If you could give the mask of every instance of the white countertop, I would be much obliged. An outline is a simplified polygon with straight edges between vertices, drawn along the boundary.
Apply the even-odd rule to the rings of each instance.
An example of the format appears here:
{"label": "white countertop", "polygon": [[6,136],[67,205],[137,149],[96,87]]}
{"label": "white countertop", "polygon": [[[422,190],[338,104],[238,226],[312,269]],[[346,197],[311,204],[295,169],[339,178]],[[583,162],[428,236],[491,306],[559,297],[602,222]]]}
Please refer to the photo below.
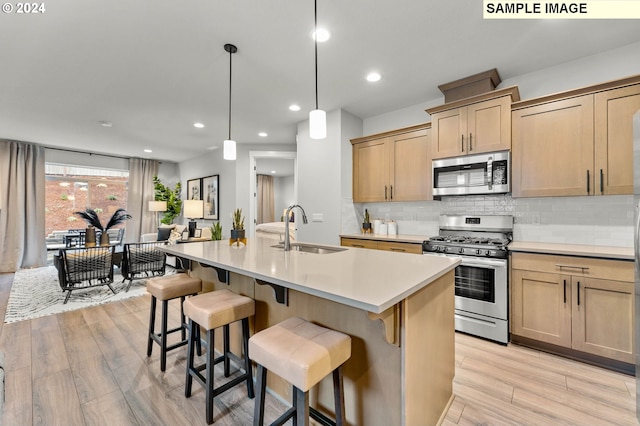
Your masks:
{"label": "white countertop", "polygon": [[285,252],[281,249],[272,247],[274,240],[261,238],[249,239],[246,246],[230,246],[228,240],[190,243],[186,244],[163,246],[163,250],[169,253],[240,274],[259,279],[288,288],[375,313],[380,313],[404,299],[454,268],[461,262],[458,258],[419,255],[366,249],[341,247],[344,251],[327,254],[317,254],[294,251]]}
{"label": "white countertop", "polygon": [[368,240],[385,241],[395,242],[414,243],[421,243],[430,238],[426,236],[412,235],[407,235],[399,234],[395,235],[367,234],[359,233],[357,234],[340,234],[340,237],[345,238],[364,239]]}
{"label": "white countertop", "polygon": [[626,260],[634,260],[634,248],[588,245],[553,243],[517,241],[512,241],[508,247],[508,251],[519,252],[526,252],[546,254],[553,254],[602,258]]}

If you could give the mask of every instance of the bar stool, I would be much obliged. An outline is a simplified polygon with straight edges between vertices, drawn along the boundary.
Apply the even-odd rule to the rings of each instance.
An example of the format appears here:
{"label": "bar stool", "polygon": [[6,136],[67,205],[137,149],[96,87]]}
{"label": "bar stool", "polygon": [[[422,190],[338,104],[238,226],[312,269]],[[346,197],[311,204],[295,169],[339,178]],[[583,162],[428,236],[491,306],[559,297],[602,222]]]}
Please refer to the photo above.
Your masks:
{"label": "bar stool", "polygon": [[[151,356],[154,341],[160,345],[161,349],[161,372],[166,371],[166,356],[167,352],[187,344],[186,332],[187,326],[184,311],[184,307],[185,297],[195,295],[202,290],[202,284],[200,279],[182,273],[179,274],[157,277],[147,280],[146,289],[151,295],[151,300],[149,330],[148,339],[147,356]],[[168,311],[168,301],[179,297],[181,300],[181,323],[179,327],[167,331]],[[161,329],[160,333],[155,333],[155,320],[157,299],[162,301],[162,308]],[[170,346],[167,346],[167,339],[168,335],[181,330],[181,341]]]}
{"label": "bar stool", "polygon": [[[258,364],[257,379],[257,399],[254,412],[254,426],[262,426],[264,421],[264,410],[267,369],[293,384],[293,406],[277,419],[272,425],[281,425],[291,418],[298,426],[309,425],[309,415],[322,424],[343,425],[345,421],[344,399],[342,366],[351,357],[351,339],[348,335],[319,326],[298,317],[293,317],[253,335],[249,341],[250,357]],[[335,422],[309,406],[309,398],[308,391],[330,373],[333,374],[334,399],[336,418]]]}
{"label": "bar stool", "polygon": [[[184,307],[185,314],[189,317],[189,342],[187,352],[187,363],[185,393],[185,398],[191,396],[193,378],[205,388],[206,398],[206,419],[208,425],[213,423],[213,398],[246,380],[248,398],[254,398],[254,392],[251,362],[248,355],[249,325],[248,319],[255,314],[255,301],[248,297],[236,294],[226,289],[206,293],[190,298],[185,302]],[[217,388],[214,387],[214,365],[224,361],[224,377],[230,377],[230,361],[231,357],[240,364],[240,359],[231,352],[229,346],[229,324],[241,320],[244,357],[244,373]],[[199,366],[194,366],[194,347],[199,339],[198,331],[201,326],[207,331],[206,344],[207,349],[206,362]],[[224,346],[222,355],[215,359],[214,333],[215,329],[223,326],[223,334]],[[205,369],[205,377],[200,373]]]}

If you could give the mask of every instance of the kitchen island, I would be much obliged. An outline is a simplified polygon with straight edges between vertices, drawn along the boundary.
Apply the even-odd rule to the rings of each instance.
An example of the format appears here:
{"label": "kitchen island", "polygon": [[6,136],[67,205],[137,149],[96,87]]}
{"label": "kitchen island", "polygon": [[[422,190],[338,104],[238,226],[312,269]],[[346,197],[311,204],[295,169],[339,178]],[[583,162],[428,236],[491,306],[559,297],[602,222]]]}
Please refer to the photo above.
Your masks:
{"label": "kitchen island", "polygon": [[[256,299],[256,313],[252,326],[254,333],[293,316],[299,316],[323,326],[349,334],[352,338],[352,356],[344,366],[346,415],[349,425],[431,425],[441,423],[452,398],[452,383],[455,367],[453,270],[460,261],[454,258],[427,256],[328,246],[325,254],[311,253],[294,250],[285,252],[270,239],[249,239],[246,246],[230,245],[228,240],[166,246],[162,248],[168,253],[192,260],[192,274],[202,278],[205,292],[225,288]],[[332,382],[330,376],[311,391],[310,402],[319,410],[332,416],[333,404]],[[289,402],[292,388],[272,373],[267,384],[270,389]],[[239,354],[240,346],[236,338],[231,347]]]}

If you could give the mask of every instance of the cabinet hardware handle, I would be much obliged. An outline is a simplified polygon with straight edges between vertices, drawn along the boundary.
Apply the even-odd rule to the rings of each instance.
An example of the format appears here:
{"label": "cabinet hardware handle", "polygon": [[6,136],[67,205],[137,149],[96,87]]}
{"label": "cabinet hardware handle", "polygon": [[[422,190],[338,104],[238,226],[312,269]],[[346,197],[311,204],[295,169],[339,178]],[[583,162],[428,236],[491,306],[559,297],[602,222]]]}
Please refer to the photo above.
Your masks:
{"label": "cabinet hardware handle", "polygon": [[393,185],[390,185],[390,200],[393,200]]}
{"label": "cabinet hardware handle", "polygon": [[469,152],[471,152],[473,148],[472,147],[472,135],[470,132],[469,137]]}
{"label": "cabinet hardware handle", "polygon": [[464,152],[464,135],[461,135],[461,151]]}
{"label": "cabinet hardware handle", "polygon": [[580,283],[578,280],[577,285],[577,306],[580,306]]}
{"label": "cabinet hardware handle", "polygon": [[392,251],[400,252],[404,252],[407,250],[399,248],[393,248],[393,247],[389,249]]}
{"label": "cabinet hardware handle", "polygon": [[604,193],[603,182],[603,169],[600,169],[600,191],[602,195]]}
{"label": "cabinet hardware handle", "polygon": [[591,171],[587,170],[587,194],[590,194],[590,172]]}
{"label": "cabinet hardware handle", "polygon": [[564,299],[564,303],[565,305],[567,301],[566,296],[566,280],[563,280],[564,288],[563,287]]}
{"label": "cabinet hardware handle", "polygon": [[560,269],[566,268],[567,269],[579,269],[583,272],[588,271],[589,269],[589,267],[579,266],[571,265],[555,264],[556,267]]}
{"label": "cabinet hardware handle", "polygon": [[385,194],[384,199],[387,200],[387,187],[385,184]]}
{"label": "cabinet hardware handle", "polygon": [[356,244],[352,244],[352,247],[360,248],[364,248],[364,245]]}

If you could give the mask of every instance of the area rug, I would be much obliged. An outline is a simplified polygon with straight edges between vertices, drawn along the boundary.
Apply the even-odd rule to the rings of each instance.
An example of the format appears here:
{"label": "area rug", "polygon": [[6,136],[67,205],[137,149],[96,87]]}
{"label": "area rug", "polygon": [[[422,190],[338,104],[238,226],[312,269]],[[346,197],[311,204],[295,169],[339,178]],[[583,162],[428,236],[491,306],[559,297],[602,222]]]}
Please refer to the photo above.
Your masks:
{"label": "area rug", "polygon": [[[105,286],[74,290],[68,302],[63,304],[66,293],[62,291],[59,284],[57,271],[54,265],[40,268],[22,269],[15,273],[6,311],[4,323],[10,323],[75,310],[91,306],[137,297],[146,293],[146,279],[133,279],[129,292],[124,292],[128,281],[123,283],[123,276],[119,273],[114,271],[114,282],[112,286],[117,293],[113,294],[107,286]],[[167,268],[167,276],[176,272],[171,268]]]}

